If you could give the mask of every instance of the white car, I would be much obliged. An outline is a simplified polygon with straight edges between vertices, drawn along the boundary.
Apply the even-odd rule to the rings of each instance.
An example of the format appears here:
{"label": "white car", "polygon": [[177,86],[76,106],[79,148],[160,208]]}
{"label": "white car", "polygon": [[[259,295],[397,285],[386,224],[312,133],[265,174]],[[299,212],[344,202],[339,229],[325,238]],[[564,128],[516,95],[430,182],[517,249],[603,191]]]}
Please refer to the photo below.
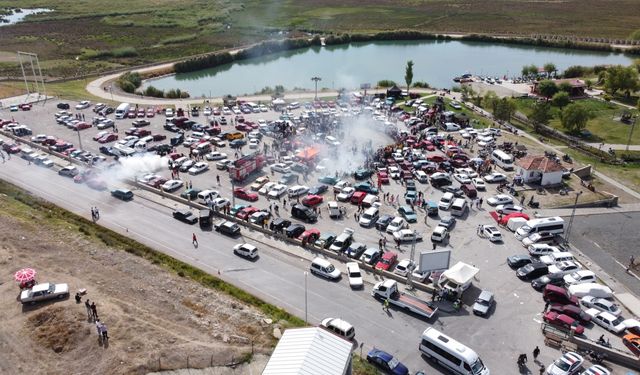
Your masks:
{"label": "white car", "polygon": [[496,207],[496,211],[500,214],[507,215],[513,213],[520,213],[525,209],[521,206],[510,204],[502,204],[504,205],[499,205]]}
{"label": "white car", "polygon": [[470,178],[477,178],[478,176],[478,174],[471,168],[468,167],[464,168],[458,168],[454,170],[456,174],[457,173],[464,174],[466,175]]}
{"label": "white car", "polygon": [[404,259],[400,261],[399,261],[395,268],[393,272],[401,276],[406,277],[410,271],[414,268],[415,264],[416,263],[409,259]]}
{"label": "white car", "polygon": [[252,149],[257,149],[259,146],[259,140],[255,139],[251,139],[249,142],[249,148]]}
{"label": "white car", "polygon": [[259,194],[263,195],[267,195],[271,189],[273,189],[277,184],[278,186],[277,182],[269,181],[271,182],[266,182],[258,191]]}
{"label": "white car", "polygon": [[420,241],[422,240],[422,236],[414,231],[415,230],[407,229],[403,229],[393,232],[393,234],[394,240],[401,242],[399,243],[404,243],[416,241]]}
{"label": "white car", "polygon": [[452,205],[455,198],[452,192],[446,192],[441,198],[439,202],[438,203],[438,208],[441,210],[448,210],[451,206]]}
{"label": "white car", "polygon": [[487,199],[487,203],[492,206],[511,204],[513,203],[513,198],[507,195],[503,194],[498,194]]}
{"label": "white car", "polygon": [[496,183],[506,181],[507,179],[506,175],[505,175],[501,173],[494,172],[494,173],[489,174],[484,177],[484,180],[489,183]]}
{"label": "white car", "polygon": [[234,254],[247,258],[252,259],[254,259],[258,257],[258,248],[253,245],[246,243],[242,243],[244,244],[238,244],[233,247],[233,250]]}
{"label": "white car", "polygon": [[573,285],[585,283],[592,283],[597,281],[597,277],[596,277],[595,273],[589,270],[581,270],[564,276],[563,279],[566,285]]}
{"label": "white car", "polygon": [[218,210],[230,205],[230,201],[228,199],[224,198],[217,198],[212,201],[212,207]]}
{"label": "white car", "polygon": [[482,234],[492,242],[499,242],[503,241],[502,236],[500,232],[495,226],[491,225],[483,225],[482,228]]}
{"label": "white car", "polygon": [[528,251],[531,256],[542,256],[547,255],[553,252],[560,252],[560,249],[554,246],[549,245],[544,243],[539,243],[541,244],[532,244],[527,247]]}
{"label": "white car", "polygon": [[357,262],[347,262],[346,265],[346,272],[349,282],[350,287],[355,289],[356,288],[362,288],[364,285],[362,275],[359,266]]}
{"label": "white car", "polygon": [[585,307],[590,308],[594,308],[600,311],[607,312],[615,316],[619,316],[622,312],[620,308],[614,303],[608,300],[603,298],[599,298],[592,296],[585,296],[580,299],[580,303]]}
{"label": "white car", "polygon": [[600,365],[593,365],[586,370],[580,373],[580,375],[611,375],[611,372],[607,369]]}
{"label": "white car", "polygon": [[166,118],[167,117],[173,117],[175,114],[173,108],[166,108],[164,113],[165,113]]}
{"label": "white car", "polygon": [[212,152],[211,152],[206,155],[205,158],[210,161],[215,161],[220,160],[227,159],[227,154],[216,151]]}
{"label": "white car", "polygon": [[309,189],[307,186],[300,185],[296,185],[288,189],[288,194],[289,198],[293,198],[298,197],[307,193]]}
{"label": "white car", "polygon": [[286,193],[287,189],[287,186],[282,184],[276,184],[268,193],[267,195],[269,199],[277,199],[279,198]]}
{"label": "white car", "polygon": [[552,274],[565,275],[580,270],[581,266],[572,261],[561,261],[563,262],[558,262],[549,266],[548,269],[548,274]]}
{"label": "white car", "polygon": [[613,294],[612,290],[607,286],[596,283],[584,283],[582,284],[572,285],[567,288],[570,295],[575,296],[578,298],[581,298],[585,296],[592,296],[602,298],[612,298]]}
{"label": "white car", "polygon": [[351,184],[349,181],[341,180],[340,179],[333,187],[333,191],[338,193],[342,191],[345,187],[351,186]]}
{"label": "white car", "polygon": [[421,271],[417,268],[412,272],[411,277],[413,281],[415,281],[423,283],[430,274],[432,272],[428,271]]}
{"label": "white car", "polygon": [[481,178],[477,177],[476,178],[472,178],[472,183],[477,190],[486,190],[486,183]]}
{"label": "white car", "polygon": [[290,173],[291,171],[291,169],[283,163],[276,163],[278,164],[274,164],[270,167],[271,171],[282,173]]}
{"label": "white car", "polygon": [[601,311],[595,308],[590,308],[585,311],[585,313],[591,316],[593,322],[608,330],[617,334],[621,333],[626,329],[626,325],[622,323],[625,319],[620,316],[615,316],[607,312]]}
{"label": "white car", "polygon": [[161,186],[162,190],[171,192],[176,190],[183,186],[183,181],[179,180],[169,180],[162,184]]}
{"label": "white car", "polygon": [[578,354],[574,352],[567,352],[561,357],[557,359],[550,365],[548,367],[545,374],[550,375],[571,375],[576,374],[581,367],[584,362],[583,357]]}
{"label": "white car", "polygon": [[349,201],[355,192],[355,188],[348,186],[342,189],[342,190],[336,197],[337,200],[342,202]]}
{"label": "white car", "polygon": [[91,103],[90,101],[82,101],[74,107],[76,108],[74,109],[79,110],[85,109],[89,107],[90,107]]}
{"label": "white car", "polygon": [[472,183],[472,181],[470,177],[465,174],[459,173],[455,173],[454,175],[453,173],[453,178],[457,180],[460,184],[468,184]]}
{"label": "white car", "polygon": [[20,293],[20,301],[22,304],[29,303],[33,303],[58,298],[65,298],[69,296],[69,289],[68,284],[41,283],[34,286],[30,289],[24,290]]}
{"label": "white car", "polygon": [[386,229],[386,232],[391,234],[395,232],[403,229],[408,228],[408,224],[404,218],[396,216],[389,224]]}
{"label": "white car", "polygon": [[250,189],[254,191],[258,191],[261,188],[268,182],[269,182],[269,177],[265,176],[261,176],[263,177],[259,177],[250,185]]}
{"label": "white car", "polygon": [[207,171],[209,168],[208,164],[205,162],[198,162],[188,169],[188,173],[192,175],[196,175],[203,172]]}
{"label": "white car", "polygon": [[388,168],[389,176],[392,179],[399,179],[400,177],[400,170],[399,168],[394,166],[391,166]]}

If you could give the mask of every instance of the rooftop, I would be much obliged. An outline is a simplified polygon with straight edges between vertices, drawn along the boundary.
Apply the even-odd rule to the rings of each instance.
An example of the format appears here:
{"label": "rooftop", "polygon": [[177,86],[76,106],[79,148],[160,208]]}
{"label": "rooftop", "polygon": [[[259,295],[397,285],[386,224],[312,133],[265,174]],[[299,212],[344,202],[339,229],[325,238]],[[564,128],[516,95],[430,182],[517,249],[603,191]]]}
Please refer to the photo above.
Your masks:
{"label": "rooftop", "polygon": [[530,155],[517,160],[516,164],[526,170],[531,170],[540,171],[544,173],[563,171],[564,169],[562,165],[551,159],[543,155]]}

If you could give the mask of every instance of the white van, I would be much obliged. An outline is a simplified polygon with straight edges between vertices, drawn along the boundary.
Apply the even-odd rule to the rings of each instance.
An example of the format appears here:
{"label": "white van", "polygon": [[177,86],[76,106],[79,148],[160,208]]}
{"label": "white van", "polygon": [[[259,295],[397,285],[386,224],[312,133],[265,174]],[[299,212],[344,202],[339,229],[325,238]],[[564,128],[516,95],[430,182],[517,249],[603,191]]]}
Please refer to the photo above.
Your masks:
{"label": "white van", "polygon": [[321,321],[321,327],[341,337],[350,341],[354,339],[355,335],[355,330],[353,326],[349,323],[344,320],[337,318],[327,318]]}
{"label": "white van", "polygon": [[363,213],[359,220],[359,224],[364,227],[369,227],[373,225],[378,219],[379,213],[379,209],[376,207],[370,207]]}
{"label": "white van", "polygon": [[504,170],[509,171],[514,169],[513,159],[511,156],[500,150],[494,150],[491,155],[493,162]]}
{"label": "white van", "polygon": [[134,150],[137,152],[146,152],[147,150],[147,143],[143,141],[139,140],[134,146]]}
{"label": "white van", "polygon": [[122,103],[116,108],[115,113],[115,118],[118,119],[124,119],[127,115],[129,111],[130,107],[130,103]]}
{"label": "white van", "polygon": [[450,192],[446,192],[441,198],[438,204],[438,208],[441,210],[448,210],[451,206],[453,202],[454,198],[454,194]]}
{"label": "white van", "polygon": [[552,252],[552,253],[540,257],[540,261],[545,264],[550,265],[558,262],[567,261],[575,261],[575,258],[571,252]]}
{"label": "white van", "polygon": [[113,145],[113,152],[119,156],[123,157],[127,157],[133,155],[136,151],[132,148],[122,144],[117,143]]}
{"label": "white van", "polygon": [[207,200],[213,200],[218,197],[220,196],[219,192],[212,190],[207,189],[202,191],[197,194],[197,198],[196,200],[197,202],[202,204],[206,204]]}
{"label": "white van", "polygon": [[312,274],[321,276],[328,279],[335,280],[339,279],[341,276],[341,272],[337,269],[328,261],[324,259],[317,257],[312,262],[310,267],[310,271]]}
{"label": "white van", "polygon": [[418,181],[422,183],[428,183],[428,175],[423,171],[419,170],[415,172],[415,176]]}
{"label": "white van", "polygon": [[450,211],[451,215],[456,216],[463,216],[468,208],[467,202],[464,198],[459,198],[455,200],[451,206]]}
{"label": "white van", "polygon": [[290,103],[287,107],[287,109],[291,110],[300,108],[300,103],[298,102],[294,102]]}
{"label": "white van", "polygon": [[517,229],[526,224],[527,219],[520,217],[513,217],[509,219],[507,223],[507,227],[510,231],[515,232]]}
{"label": "white van", "polygon": [[561,217],[548,217],[550,218],[533,219],[526,222],[526,224],[517,229],[515,233],[515,237],[520,241],[534,233],[543,232],[551,234],[564,234],[565,222]]}
{"label": "white van", "polygon": [[419,349],[426,357],[435,361],[444,367],[449,369],[458,374],[469,375],[490,375],[490,371],[484,364],[477,354],[471,349],[431,327],[429,327],[423,332],[421,341],[419,345]]}

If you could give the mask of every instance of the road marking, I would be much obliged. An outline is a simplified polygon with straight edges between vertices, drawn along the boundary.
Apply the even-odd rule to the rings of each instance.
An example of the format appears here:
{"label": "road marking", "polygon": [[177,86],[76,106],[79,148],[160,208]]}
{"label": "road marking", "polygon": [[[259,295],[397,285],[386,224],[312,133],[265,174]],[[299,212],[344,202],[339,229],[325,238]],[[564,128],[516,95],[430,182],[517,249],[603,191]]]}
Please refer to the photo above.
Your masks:
{"label": "road marking", "polygon": [[592,241],[594,245],[601,249],[601,247],[597,242],[593,241]]}

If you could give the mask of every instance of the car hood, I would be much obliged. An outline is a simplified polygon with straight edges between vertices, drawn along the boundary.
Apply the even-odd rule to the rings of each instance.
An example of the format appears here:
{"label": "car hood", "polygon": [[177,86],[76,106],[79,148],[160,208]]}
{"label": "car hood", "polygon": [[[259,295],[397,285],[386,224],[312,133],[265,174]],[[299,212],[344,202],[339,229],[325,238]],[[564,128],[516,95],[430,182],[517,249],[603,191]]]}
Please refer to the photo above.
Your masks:
{"label": "car hood", "polygon": [[483,313],[487,313],[489,309],[489,306],[483,304],[477,303],[476,302],[473,306],[473,310],[476,311]]}

